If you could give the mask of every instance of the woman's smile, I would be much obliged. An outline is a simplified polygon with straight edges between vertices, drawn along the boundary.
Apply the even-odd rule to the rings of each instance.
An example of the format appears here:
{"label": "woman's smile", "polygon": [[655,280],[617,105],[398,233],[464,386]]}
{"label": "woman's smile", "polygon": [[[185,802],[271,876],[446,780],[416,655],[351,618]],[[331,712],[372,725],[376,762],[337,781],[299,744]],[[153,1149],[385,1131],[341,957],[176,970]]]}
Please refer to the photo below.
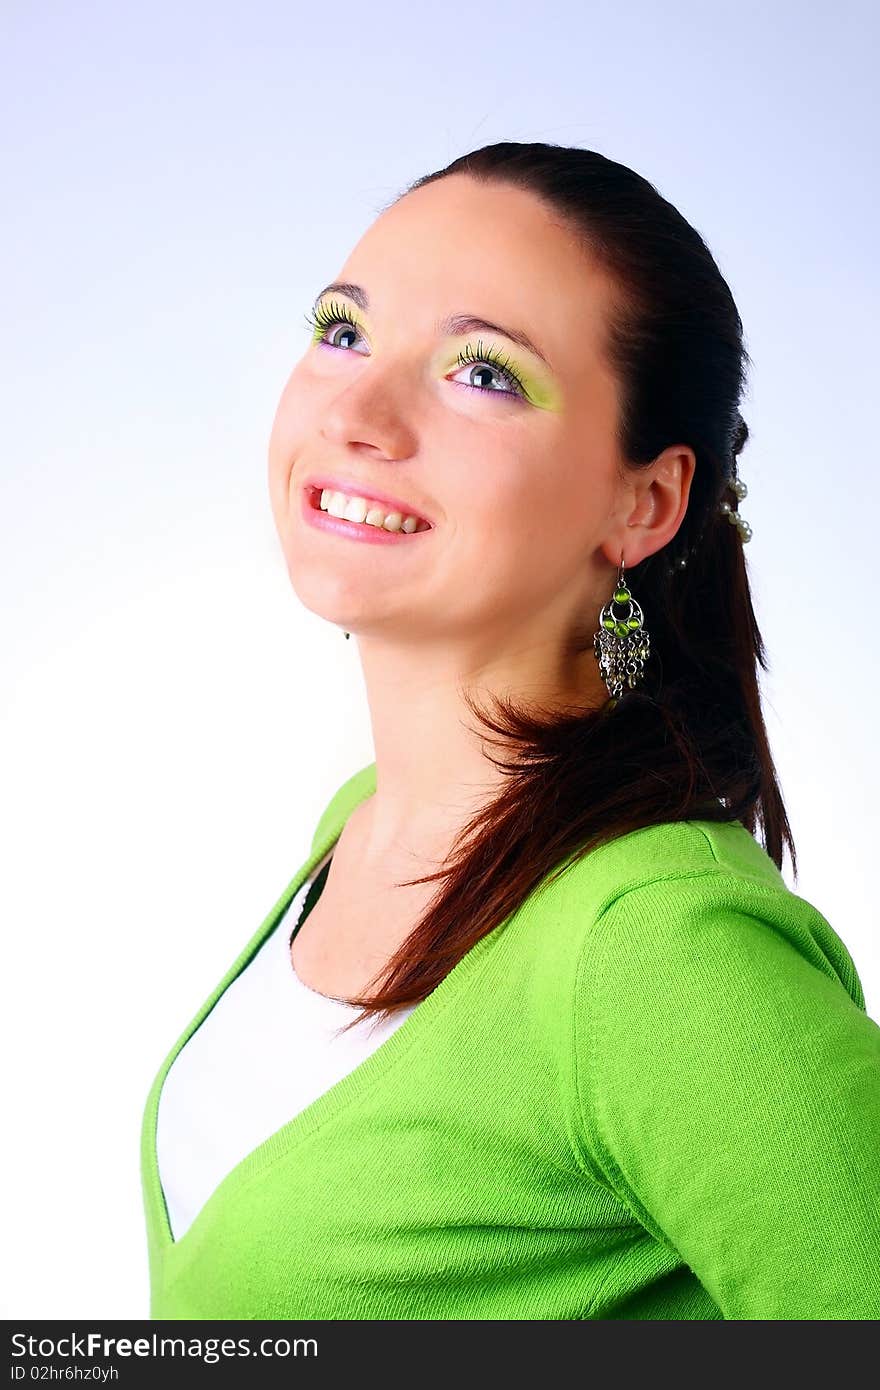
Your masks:
{"label": "woman's smile", "polygon": [[[433,528],[426,522],[412,514],[403,515],[400,511],[388,510],[383,506],[374,508],[370,500],[361,496],[350,498],[344,507],[336,505],[337,500],[344,503],[348,495],[328,489],[323,489],[307,484],[300,489],[302,516],[307,523],[318,529],[363,542],[375,544],[401,544],[429,534]],[[352,519],[355,514],[364,513],[363,520]],[[351,514],[335,515],[335,510]],[[383,514],[385,521],[379,520],[378,512]]]}

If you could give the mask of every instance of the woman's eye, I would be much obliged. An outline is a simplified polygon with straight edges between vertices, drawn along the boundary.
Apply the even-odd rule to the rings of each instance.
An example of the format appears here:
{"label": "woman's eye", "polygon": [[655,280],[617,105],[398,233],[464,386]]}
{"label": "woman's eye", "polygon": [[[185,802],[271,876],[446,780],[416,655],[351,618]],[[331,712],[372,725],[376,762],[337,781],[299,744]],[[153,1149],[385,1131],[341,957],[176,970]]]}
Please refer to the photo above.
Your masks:
{"label": "woman's eye", "polygon": [[[522,400],[528,400],[528,394],[518,373],[509,361],[501,362],[495,349],[478,341],[475,348],[470,342],[458,355],[457,360],[461,369],[466,370],[472,379],[475,373],[481,373],[482,381],[469,380],[454,383],[484,394],[494,394]],[[499,385],[486,384],[492,381],[503,383]]]}
{"label": "woman's eye", "polygon": [[321,345],[348,350],[352,344],[342,341],[346,336],[357,337],[358,329],[346,321],[337,321],[324,328],[319,329],[319,335],[316,340]]}
{"label": "woman's eye", "polygon": [[[502,369],[488,362],[468,362],[466,366],[458,370],[468,372],[469,379],[456,383],[484,393],[494,393],[504,395],[523,395],[522,390],[515,378]],[[501,385],[488,384],[493,379]],[[472,379],[478,374],[483,379],[479,380]]]}

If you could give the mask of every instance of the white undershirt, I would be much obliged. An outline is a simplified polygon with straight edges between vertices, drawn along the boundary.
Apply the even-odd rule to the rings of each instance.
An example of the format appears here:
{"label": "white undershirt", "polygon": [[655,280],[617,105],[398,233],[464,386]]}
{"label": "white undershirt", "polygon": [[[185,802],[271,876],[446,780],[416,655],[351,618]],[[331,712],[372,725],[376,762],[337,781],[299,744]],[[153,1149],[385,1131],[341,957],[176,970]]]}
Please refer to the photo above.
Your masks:
{"label": "white undershirt", "polygon": [[218,1184],[242,1159],[361,1062],[402,1023],[416,1005],[398,1011],[388,1020],[367,1019],[340,1036],[333,1034],[359,1011],[355,1006],[314,991],[297,977],[290,956],[290,939],[302,911],[312,880],[303,883],[281,920],[245,968],[226,990],[175,1058],[160,1091],[156,1137],[159,1172],[175,1241],[184,1233]]}

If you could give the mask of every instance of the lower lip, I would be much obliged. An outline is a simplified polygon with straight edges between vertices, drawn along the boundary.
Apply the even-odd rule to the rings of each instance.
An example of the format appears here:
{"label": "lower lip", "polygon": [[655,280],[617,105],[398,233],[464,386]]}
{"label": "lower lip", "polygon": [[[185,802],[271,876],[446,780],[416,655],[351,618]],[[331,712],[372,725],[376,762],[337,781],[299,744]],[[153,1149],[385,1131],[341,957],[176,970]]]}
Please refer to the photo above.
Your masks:
{"label": "lower lip", "polygon": [[332,516],[313,504],[313,499],[319,498],[320,494],[305,486],[301,491],[301,508],[303,517],[306,522],[320,529],[348,538],[370,544],[403,544],[422,539],[429,534],[431,529],[411,532],[393,532],[385,529]]}

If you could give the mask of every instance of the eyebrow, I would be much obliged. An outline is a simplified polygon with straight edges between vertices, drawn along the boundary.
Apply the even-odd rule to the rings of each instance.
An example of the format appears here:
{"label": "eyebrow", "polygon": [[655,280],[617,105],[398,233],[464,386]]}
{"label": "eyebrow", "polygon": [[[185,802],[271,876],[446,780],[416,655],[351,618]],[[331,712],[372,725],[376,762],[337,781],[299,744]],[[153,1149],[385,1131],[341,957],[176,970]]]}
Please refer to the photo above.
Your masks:
{"label": "eyebrow", "polygon": [[[507,328],[471,314],[452,314],[435,322],[435,330],[442,336],[456,336],[477,331],[483,331],[500,334],[540,359],[552,371],[552,367],[547,357],[523,331],[512,328]],[[331,293],[338,293],[352,300],[362,311],[367,312],[369,307],[369,297],[366,291],[359,285],[348,282],[333,282],[323,288],[315,298],[313,311],[324,296]]]}

